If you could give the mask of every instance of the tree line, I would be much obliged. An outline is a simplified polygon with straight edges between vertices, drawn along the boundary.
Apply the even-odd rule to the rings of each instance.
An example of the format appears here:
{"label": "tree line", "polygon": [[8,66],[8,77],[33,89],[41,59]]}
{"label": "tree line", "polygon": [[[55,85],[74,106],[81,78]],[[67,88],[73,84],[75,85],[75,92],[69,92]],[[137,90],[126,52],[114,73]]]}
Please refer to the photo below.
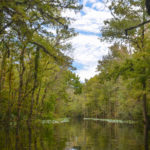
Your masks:
{"label": "tree line", "polygon": [[65,117],[63,116],[74,117],[113,118],[118,119],[141,120],[149,125],[150,89],[150,24],[142,22],[148,22],[149,18],[145,5],[145,0],[108,0],[108,8],[112,15],[111,19],[105,20],[104,25],[101,30],[102,35],[101,40],[111,43],[108,54],[101,59],[98,63],[97,69],[100,73],[81,84],[78,76],[73,73],[72,58],[68,57],[64,52],[72,49],[68,40],[77,34],[70,28],[71,18],[63,17],[62,13],[67,9],[76,11],[80,10],[82,6],[75,0],[71,1],[47,0],[24,0],[6,1],[2,0],[0,3],[0,87],[0,120],[10,121],[13,120],[26,120],[30,121],[33,119],[50,119],[53,117]]}
{"label": "tree line", "polygon": [[72,66],[72,58],[65,55],[65,51],[71,50],[71,44],[66,41],[76,35],[75,31],[69,26],[72,20],[71,18],[62,16],[66,10],[79,11],[82,7],[77,0],[67,1],[69,0],[13,0],[15,1],[7,0],[1,0],[0,3],[0,120],[6,121],[23,120],[30,120],[39,118],[43,119],[50,118],[59,112],[59,106],[67,100],[68,95],[66,91],[69,87],[75,88],[78,93],[78,89],[76,83],[79,83],[79,77],[70,71],[74,69]]}
{"label": "tree line", "polygon": [[[101,59],[98,63],[97,69],[99,72],[99,74],[90,79],[85,81],[80,99],[79,105],[76,103],[78,109],[72,109],[72,114],[78,116],[97,118],[109,118],[131,120],[139,120],[144,123],[148,125],[149,124],[150,116],[149,108],[150,108],[150,67],[150,23],[142,24],[144,22],[148,21],[149,17],[147,13],[144,0],[108,0],[108,8],[112,15],[112,19],[105,20],[104,25],[101,30],[102,34],[101,40],[104,41],[111,42],[108,54]],[[143,25],[138,26],[139,24]]]}

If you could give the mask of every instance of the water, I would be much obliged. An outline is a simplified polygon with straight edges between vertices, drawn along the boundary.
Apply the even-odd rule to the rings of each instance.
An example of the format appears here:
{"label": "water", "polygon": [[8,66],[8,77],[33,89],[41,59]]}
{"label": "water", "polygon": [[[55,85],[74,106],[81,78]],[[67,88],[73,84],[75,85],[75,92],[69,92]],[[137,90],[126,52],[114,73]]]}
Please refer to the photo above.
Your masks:
{"label": "water", "polygon": [[150,140],[148,139],[148,135],[142,127],[141,128],[131,125],[116,124],[106,123],[91,121],[73,121],[69,123],[57,124],[53,125],[51,124],[47,124],[41,125],[37,124],[33,126],[28,126],[24,124],[24,125],[17,129],[15,126],[8,127],[0,126],[0,150],[148,150],[148,143],[150,146]]}

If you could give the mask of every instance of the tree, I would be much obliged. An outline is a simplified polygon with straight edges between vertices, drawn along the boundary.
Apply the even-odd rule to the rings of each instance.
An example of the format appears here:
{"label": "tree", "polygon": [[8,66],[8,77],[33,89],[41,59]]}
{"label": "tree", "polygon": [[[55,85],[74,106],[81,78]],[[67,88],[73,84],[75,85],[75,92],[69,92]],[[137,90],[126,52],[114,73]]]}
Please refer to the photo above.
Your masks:
{"label": "tree", "polygon": [[[148,34],[147,26],[144,26],[144,25],[139,28],[134,28],[128,33],[128,37],[125,36],[123,31],[133,26],[135,26],[141,23],[142,22],[146,21],[147,17],[146,13],[145,4],[143,0],[133,1],[123,0],[125,1],[116,0],[115,2],[111,0],[111,6],[110,4],[109,8],[113,16],[113,18],[109,20],[105,21],[106,26],[102,29],[102,34],[104,39],[106,40],[111,39],[109,40],[120,39],[130,43],[132,47],[132,50],[130,58],[126,58],[125,62],[121,65],[123,66],[118,67],[119,72],[118,76],[125,74],[126,77],[135,80],[134,85],[136,88],[139,84],[139,88],[143,91],[142,92],[138,97],[143,100],[143,115],[144,121],[147,125],[148,123],[147,100],[147,83],[149,79],[149,76],[147,72],[148,72],[149,68],[147,64],[147,58],[145,58],[149,56],[149,53],[146,46],[146,35],[144,34]],[[133,8],[137,8],[138,9],[133,9]]]}
{"label": "tree", "polygon": [[[16,119],[17,117],[18,122],[22,119],[27,119],[31,122],[32,117],[36,118],[36,116],[40,117],[44,116],[48,112],[52,112],[52,110],[48,111],[48,106],[51,110],[55,99],[53,93],[51,84],[54,85],[55,81],[58,77],[58,73],[67,72],[71,67],[72,59],[64,54],[64,50],[70,50],[72,44],[65,42],[70,38],[76,35],[73,29],[69,27],[72,19],[62,16],[62,12],[68,9],[76,11],[81,9],[82,6],[75,0],[71,1],[47,0],[42,1],[38,0],[33,1],[31,0],[24,0],[6,1],[2,0],[0,3],[0,14],[1,18],[0,27],[0,66],[0,97],[1,107],[0,111],[1,119],[9,120],[10,119]],[[59,89],[57,94],[59,96],[60,90]],[[64,76],[62,75],[61,79],[64,79]],[[47,94],[49,90],[51,94]],[[48,97],[49,95],[51,99]]]}

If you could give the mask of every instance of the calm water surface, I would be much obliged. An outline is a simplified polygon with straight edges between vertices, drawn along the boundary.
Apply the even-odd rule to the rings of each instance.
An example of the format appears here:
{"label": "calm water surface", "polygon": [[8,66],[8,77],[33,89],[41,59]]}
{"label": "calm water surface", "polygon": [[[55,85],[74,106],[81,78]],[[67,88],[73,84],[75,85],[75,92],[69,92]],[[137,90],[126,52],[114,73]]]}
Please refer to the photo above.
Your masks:
{"label": "calm water surface", "polygon": [[136,126],[117,124],[103,123],[91,121],[72,121],[69,123],[58,124],[52,125],[42,125],[42,126],[38,124],[33,126],[28,126],[24,125],[19,128],[13,127],[9,127],[0,126],[0,150],[147,150],[150,144],[150,140],[148,138],[148,132],[142,128],[134,127]]}

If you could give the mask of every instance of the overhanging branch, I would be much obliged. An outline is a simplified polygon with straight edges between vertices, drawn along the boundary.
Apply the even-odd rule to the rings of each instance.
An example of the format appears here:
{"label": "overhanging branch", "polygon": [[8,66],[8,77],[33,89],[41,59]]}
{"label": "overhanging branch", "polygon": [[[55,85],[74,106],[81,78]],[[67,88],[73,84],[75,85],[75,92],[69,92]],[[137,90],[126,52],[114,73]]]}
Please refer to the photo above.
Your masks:
{"label": "overhanging branch", "polygon": [[150,23],[150,20],[146,20],[148,21],[142,22],[142,23],[132,27],[125,29],[125,35],[127,36],[128,35],[128,31],[129,31],[142,26],[148,23]]}
{"label": "overhanging branch", "polygon": [[32,44],[36,45],[41,48],[44,52],[53,58],[55,59],[53,60],[57,60],[56,56],[52,55],[44,46],[36,42],[29,42]]}

